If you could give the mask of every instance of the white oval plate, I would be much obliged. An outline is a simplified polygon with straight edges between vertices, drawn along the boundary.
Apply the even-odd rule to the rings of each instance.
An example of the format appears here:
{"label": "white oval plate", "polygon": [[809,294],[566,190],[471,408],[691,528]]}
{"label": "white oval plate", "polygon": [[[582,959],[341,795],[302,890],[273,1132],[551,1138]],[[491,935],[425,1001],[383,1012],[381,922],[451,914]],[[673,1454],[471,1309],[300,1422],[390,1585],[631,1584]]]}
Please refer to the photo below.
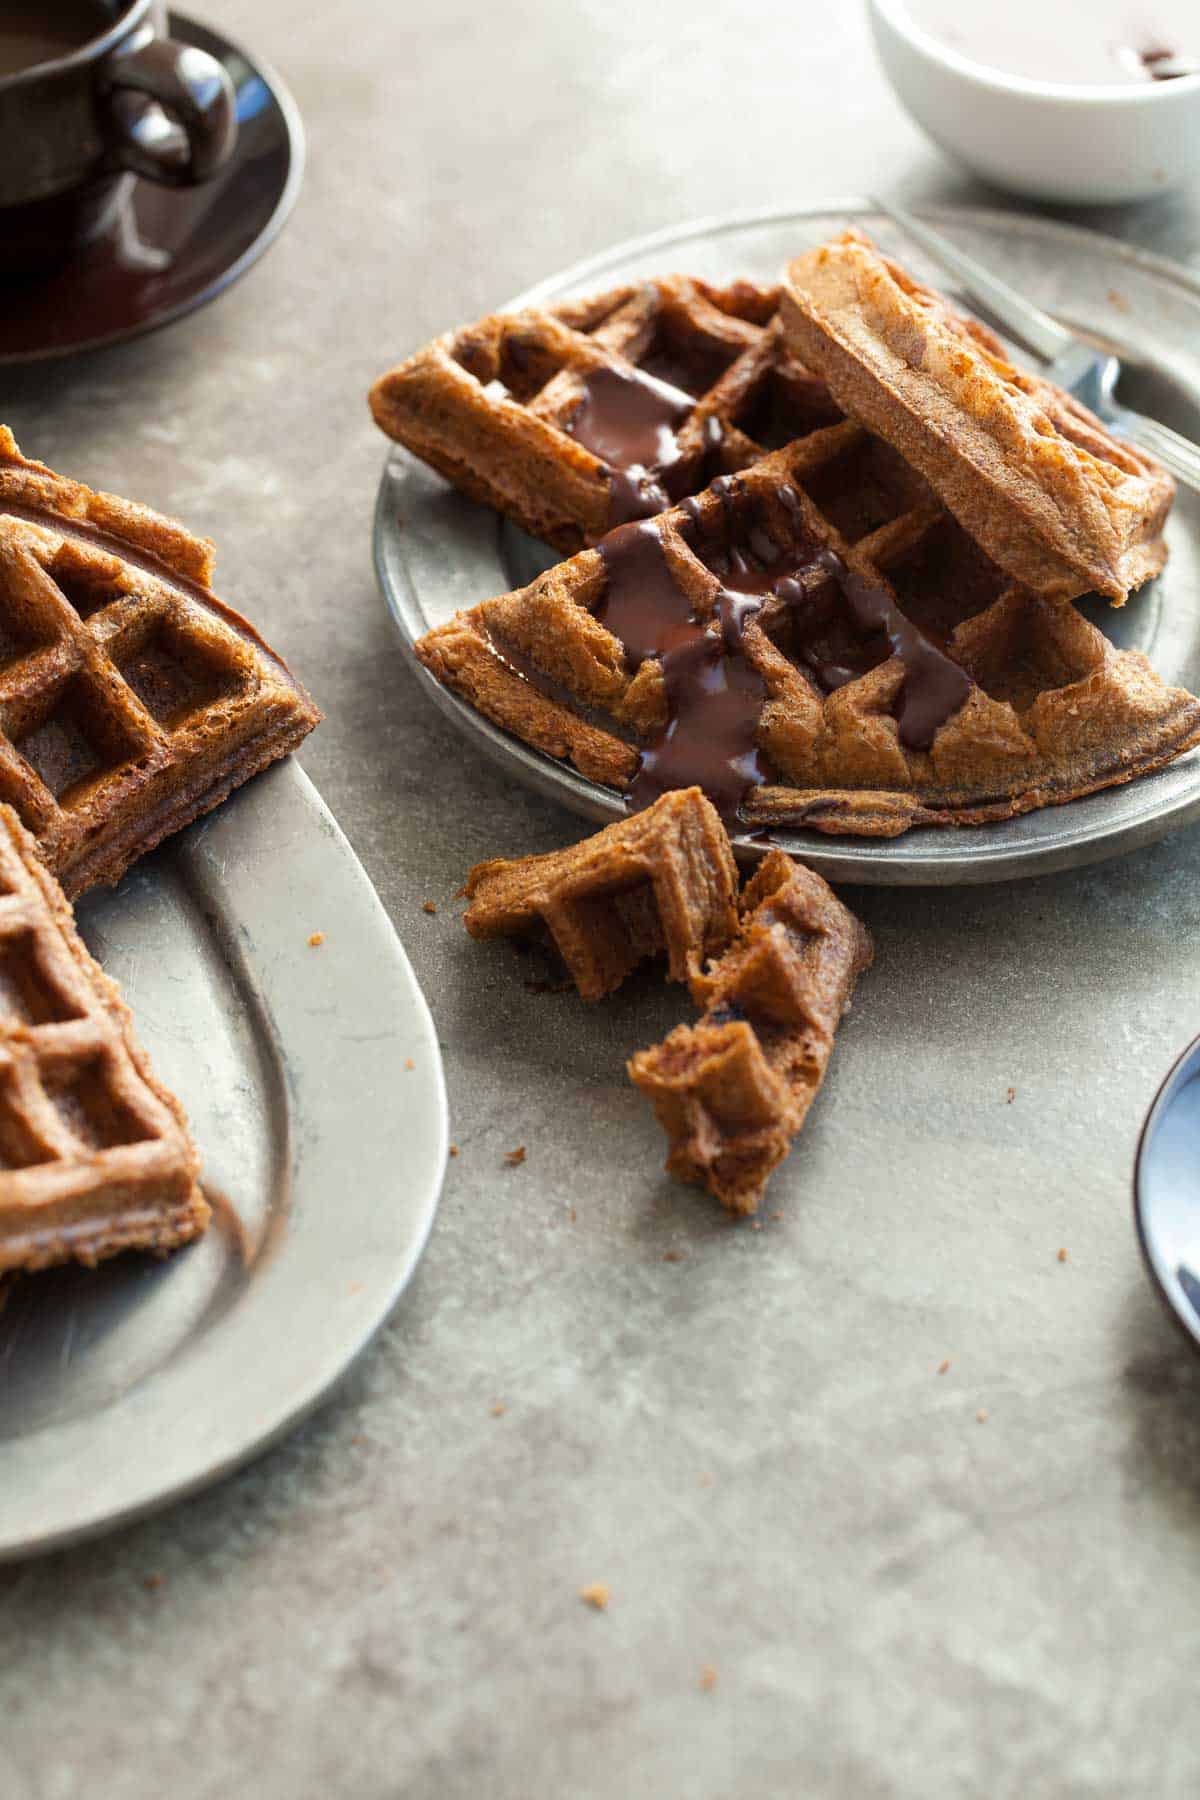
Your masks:
{"label": "white oval plate", "polygon": [[115,891],[85,898],[78,919],[93,951],[121,984],[158,1073],[183,1101],[204,1160],[203,1178],[217,1214],[204,1239],[164,1261],[125,1255],[94,1270],[68,1269],[16,1280],[0,1309],[0,1560],[52,1549],[139,1515],[221,1477],[289,1430],[328,1392],[387,1317],[413,1271],[431,1226],[446,1162],[447,1116],[440,1053],[429,1012],[386,913],[340,830],[298,766],[289,758],[131,872]]}
{"label": "white oval plate", "polygon": [[[1107,343],[1129,362],[1137,386],[1122,394],[1192,436],[1200,438],[1200,279],[1174,264],[1090,232],[1020,215],[938,208],[925,214],[967,251],[995,268],[1045,309]],[[1038,874],[1101,859],[1151,842],[1200,815],[1200,750],[1139,781],[1007,822],[978,827],[915,829],[894,840],[832,838],[813,831],[775,829],[772,840],[835,880],[910,885],[973,883]],[[389,454],[376,503],[374,538],[379,581],[407,645],[460,608],[522,584],[548,562],[547,553],[397,447]],[[946,280],[866,202],[852,200],[791,212],[741,215],[694,224],[630,242],[550,278],[511,303],[513,307],[556,299],[677,268],[719,282],[739,276],[774,281],[789,257],[851,224],[860,225],[937,286]],[[1197,691],[1200,680],[1200,496],[1181,491],[1168,531],[1172,558],[1167,573],[1120,609],[1086,602],[1087,615],[1119,645],[1144,650],[1166,681]],[[522,780],[592,820],[608,822],[625,814],[621,797],[496,728],[417,666],[425,690],[465,733]],[[760,854],[763,845],[744,835],[734,841],[747,855]]]}

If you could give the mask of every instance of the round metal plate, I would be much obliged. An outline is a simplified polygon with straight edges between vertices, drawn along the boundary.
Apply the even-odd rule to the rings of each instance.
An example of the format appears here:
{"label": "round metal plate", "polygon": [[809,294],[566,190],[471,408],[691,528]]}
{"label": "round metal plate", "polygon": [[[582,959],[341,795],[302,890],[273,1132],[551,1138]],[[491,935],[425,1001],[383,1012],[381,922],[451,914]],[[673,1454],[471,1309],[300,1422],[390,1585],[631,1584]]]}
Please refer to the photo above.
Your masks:
{"label": "round metal plate", "polygon": [[[1118,351],[1128,366],[1122,397],[1200,439],[1200,279],[1180,267],[1090,232],[1018,215],[933,208],[925,216],[1049,311]],[[1200,816],[1200,750],[1157,773],[1119,788],[1003,823],[968,829],[921,829],[889,841],[829,837],[807,830],[776,830],[772,840],[833,879],[874,884],[934,885],[976,883],[1049,872],[1137,848]],[[551,557],[488,510],[469,501],[397,447],[388,456],[377,500],[374,537],[378,579],[407,645],[458,609],[526,582]],[[862,226],[918,273],[945,288],[945,279],[864,201],[846,201],[794,212],[743,215],[691,225],[626,244],[541,283],[511,305],[550,300],[677,268],[718,282],[742,275],[773,281],[789,257],[853,223]],[[1119,646],[1144,650],[1167,682],[1200,689],[1200,495],[1181,491],[1168,531],[1171,553],[1169,571],[1119,609],[1085,601],[1087,614]],[[420,669],[427,693],[464,732],[523,781],[590,819],[608,822],[624,814],[622,798],[499,730]],[[760,854],[762,845],[745,836],[734,841],[745,854]]]}
{"label": "round metal plate", "polygon": [[157,1071],[185,1103],[201,1153],[215,1220],[202,1241],[162,1262],[126,1255],[94,1270],[70,1269],[15,1280],[0,1311],[0,1560],[43,1551],[128,1519],[219,1478],[284,1433],[325,1395],[386,1318],[414,1270],[432,1222],[446,1161],[447,1117],[440,1055],[429,1012],[395,933],[368,879],[311,784],[290,760],[248,785],[218,812],[134,869],[114,892],[85,898],[78,919],[93,950],[122,985]]}
{"label": "round metal plate", "polygon": [[1166,1303],[1198,1348],[1200,1344],[1200,1042],[1198,1038],[1189,1045],[1167,1076],[1152,1105],[1139,1142],[1135,1173],[1135,1215],[1140,1243],[1148,1271]]}

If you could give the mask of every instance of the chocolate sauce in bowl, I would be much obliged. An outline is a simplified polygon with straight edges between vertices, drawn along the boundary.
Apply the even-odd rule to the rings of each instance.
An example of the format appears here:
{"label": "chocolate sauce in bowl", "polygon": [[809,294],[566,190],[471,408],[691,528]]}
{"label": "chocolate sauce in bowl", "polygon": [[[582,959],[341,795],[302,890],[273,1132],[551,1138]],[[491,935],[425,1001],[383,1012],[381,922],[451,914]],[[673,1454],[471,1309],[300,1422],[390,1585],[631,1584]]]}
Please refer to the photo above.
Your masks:
{"label": "chocolate sauce in bowl", "polygon": [[969,0],[905,0],[911,19],[944,45],[988,69],[1053,84],[1117,85],[1169,80],[1197,72],[1200,62],[1200,11],[1193,0]]}
{"label": "chocolate sauce in bowl", "polygon": [[651,517],[672,504],[670,473],[679,463],[681,455],[677,432],[696,404],[691,395],[637,369],[626,372],[602,365],[589,372],[584,381],[582,398],[563,428],[608,465],[611,479],[610,524]]}

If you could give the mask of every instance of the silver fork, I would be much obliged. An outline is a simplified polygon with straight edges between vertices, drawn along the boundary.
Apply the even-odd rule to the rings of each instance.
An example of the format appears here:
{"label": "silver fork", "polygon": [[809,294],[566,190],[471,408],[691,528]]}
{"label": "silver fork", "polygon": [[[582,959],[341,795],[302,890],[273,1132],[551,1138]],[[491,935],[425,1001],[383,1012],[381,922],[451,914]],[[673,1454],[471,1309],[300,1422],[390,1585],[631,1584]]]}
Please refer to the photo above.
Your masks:
{"label": "silver fork", "polygon": [[1120,359],[1080,339],[942,236],[899,205],[872,199],[872,205],[894,221],[942,267],[955,275],[968,293],[1017,339],[1047,363],[1043,376],[1072,394],[1119,433],[1151,452],[1180,480],[1200,492],[1200,447],[1170,428],[1117,402],[1114,391],[1121,372]]}

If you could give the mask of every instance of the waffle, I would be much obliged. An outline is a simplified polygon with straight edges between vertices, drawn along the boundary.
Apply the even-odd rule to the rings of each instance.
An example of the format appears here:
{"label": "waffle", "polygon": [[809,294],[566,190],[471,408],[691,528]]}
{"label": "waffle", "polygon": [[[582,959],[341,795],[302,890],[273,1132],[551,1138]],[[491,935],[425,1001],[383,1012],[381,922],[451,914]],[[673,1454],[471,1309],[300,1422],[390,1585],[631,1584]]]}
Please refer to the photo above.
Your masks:
{"label": "waffle", "polygon": [[825,386],[786,354],[778,315],[779,289],[740,282],[721,289],[684,276],[670,276],[552,307],[490,317],[436,340],[376,382],[369,399],[377,424],[468,493],[514,519],[530,533],[569,553],[599,540],[611,526],[653,515],[719,475],[749,465],[769,450],[840,418]]}
{"label": "waffle", "polygon": [[424,667],[498,725],[643,805],[669,787],[700,785],[727,817],[751,825],[806,825],[829,834],[895,835],[914,825],[977,824],[1068,800],[1160,766],[1200,740],[1200,702],[1162,682],[1141,653],[1118,651],[1069,604],[1048,602],[1019,588],[978,548],[917,472],[888,444],[846,420],[811,431],[652,520],[627,523],[518,591],[480,604],[425,635],[415,647]]}
{"label": "waffle", "polygon": [[69,896],[117,879],[132,861],[226,796],[234,787],[296,746],[321,717],[306,694],[250,625],[211,593],[212,547],[160,516],[112,496],[96,493],[22,457],[10,433],[0,426],[0,799],[14,806]]}
{"label": "waffle", "polygon": [[129,1012],[116,987],[90,956],[75,929],[69,906],[13,810],[0,804],[0,1271],[33,1270],[74,1259],[89,1264],[128,1248],[168,1251],[200,1234],[210,1215],[196,1183],[199,1163],[180,1105],[155,1078],[134,1035]]}
{"label": "waffle", "polygon": [[562,851],[510,861],[496,859],[474,866],[464,889],[471,902],[463,923],[472,936],[481,939],[511,935],[549,937],[584,999],[595,1000],[614,990],[642,960],[666,952],[671,979],[695,981],[706,959],[722,952],[737,927],[737,875],[728,838],[713,808],[697,788],[666,793],[654,806]]}
{"label": "waffle", "polygon": [[628,1076],[651,1101],[670,1142],[667,1170],[681,1180],[704,1185],[734,1213],[756,1212],[768,1179],[801,1128],[824,1078],[839,1021],[850,1002],[858,975],[874,958],[869,934],[819,877],[777,850],[768,853],[744,891],[739,936],[721,958],[691,980],[693,998],[706,1009],[698,1024],[678,1026],[662,1043],[632,1057]]}
{"label": "waffle", "polygon": [[1161,532],[1175,491],[1171,478],[1153,458],[1110,433],[1103,423],[1062,390],[1012,366],[995,334],[953,312],[942,296],[921,286],[856,232],[800,256],[790,265],[781,311],[790,348],[824,376],[845,412],[883,437],[928,479],[944,503],[993,560],[1022,586],[1052,600],[1096,591],[1121,604],[1130,590],[1161,570],[1167,555]]}

